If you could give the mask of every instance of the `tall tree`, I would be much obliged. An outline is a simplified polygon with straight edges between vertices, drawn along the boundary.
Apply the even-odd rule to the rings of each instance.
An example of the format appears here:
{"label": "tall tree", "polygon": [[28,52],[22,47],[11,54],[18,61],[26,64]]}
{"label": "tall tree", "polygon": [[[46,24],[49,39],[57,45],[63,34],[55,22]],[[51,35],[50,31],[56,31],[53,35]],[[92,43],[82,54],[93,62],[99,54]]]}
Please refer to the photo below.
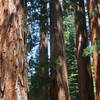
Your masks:
{"label": "tall tree", "polygon": [[75,22],[77,34],[76,36],[77,50],[77,62],[78,66],[79,80],[79,90],[80,96],[79,100],[94,100],[93,85],[92,76],[91,71],[90,58],[89,56],[83,56],[84,49],[88,46],[88,35],[86,27],[85,11],[84,4],[84,0],[77,0],[76,4],[78,4],[75,7]]}
{"label": "tall tree", "polygon": [[64,39],[63,29],[62,20],[62,14],[61,1],[59,0],[51,0],[50,5],[51,13],[50,11],[51,15],[50,13],[51,29],[51,64],[52,62],[51,69],[51,80],[52,84],[51,91],[51,100],[70,100],[69,92],[68,87],[68,82],[67,69],[65,55]]}
{"label": "tall tree", "polygon": [[23,0],[0,0],[0,100],[27,100],[27,68],[25,64],[25,58],[24,41],[24,37],[23,24],[24,26],[23,19],[24,12],[23,7]]}
{"label": "tall tree", "polygon": [[48,16],[47,11],[47,0],[43,1],[45,0],[41,0],[41,9],[40,24],[40,40],[41,38],[40,43],[40,73],[39,74],[42,80],[41,90],[40,95],[40,99],[38,100],[48,100],[48,81],[47,83],[48,79],[48,18],[47,14]]}
{"label": "tall tree", "polygon": [[[100,32],[99,34],[100,30],[100,1],[98,0],[90,0],[89,10],[90,22],[90,26],[92,37],[92,45],[99,45],[100,47]],[[93,52],[93,56],[94,62],[93,60],[94,64],[94,71],[95,75],[96,89],[96,100],[100,100],[100,53],[97,49],[97,51]]]}

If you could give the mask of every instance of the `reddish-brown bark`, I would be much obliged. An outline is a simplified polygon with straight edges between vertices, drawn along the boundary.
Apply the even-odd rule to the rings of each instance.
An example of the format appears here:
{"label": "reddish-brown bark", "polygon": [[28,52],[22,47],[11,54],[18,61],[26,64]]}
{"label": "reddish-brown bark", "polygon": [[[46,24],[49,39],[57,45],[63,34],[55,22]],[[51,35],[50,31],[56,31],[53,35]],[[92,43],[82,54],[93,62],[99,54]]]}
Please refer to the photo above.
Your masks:
{"label": "reddish-brown bark", "polygon": [[62,20],[61,6],[60,2],[62,1],[58,0],[51,0],[51,17],[50,15],[51,19],[51,65],[52,63],[51,68],[51,79],[52,83],[51,87],[52,85],[51,94],[51,100],[70,100],[70,97],[68,87],[68,82],[67,69],[65,55],[64,39],[63,29]]}
{"label": "reddish-brown bark", "polygon": [[26,90],[27,84],[27,69],[25,65],[25,56],[24,43],[24,39],[23,22],[23,9],[22,0],[0,0],[0,100],[27,100],[27,88]]}
{"label": "reddish-brown bark", "polygon": [[[98,39],[100,41],[100,1],[98,0],[90,0],[89,10],[90,20],[90,26],[92,37],[92,45],[96,45],[100,45],[100,43],[99,41],[99,44],[97,44]],[[95,51],[94,53],[93,51],[94,69],[95,76],[96,88],[96,100],[100,100],[100,51],[98,52],[99,51]]]}
{"label": "reddish-brown bark", "polygon": [[93,85],[92,75],[91,71],[90,58],[89,56],[83,56],[84,50],[88,45],[88,35],[86,27],[85,11],[84,8],[84,0],[78,0],[78,4],[75,8],[75,22],[77,35],[76,35],[77,51],[77,62],[78,66],[79,80],[79,100],[94,100],[94,96]]}

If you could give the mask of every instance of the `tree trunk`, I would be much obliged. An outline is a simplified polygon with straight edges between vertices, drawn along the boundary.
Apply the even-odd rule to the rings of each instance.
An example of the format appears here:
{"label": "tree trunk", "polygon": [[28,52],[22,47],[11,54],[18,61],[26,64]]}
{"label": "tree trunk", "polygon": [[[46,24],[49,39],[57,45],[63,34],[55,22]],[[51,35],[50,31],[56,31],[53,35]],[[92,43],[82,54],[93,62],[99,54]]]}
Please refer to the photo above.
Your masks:
{"label": "tree trunk", "polygon": [[26,81],[27,75],[27,69],[25,65],[25,56],[24,43],[24,39],[23,22],[23,9],[22,0],[0,0],[0,100],[27,100],[27,88],[26,90],[27,84],[27,79]]}
{"label": "tree trunk", "polygon": [[[49,77],[48,76],[48,24],[47,9],[47,2],[43,0],[41,0],[41,6],[42,4],[41,10],[40,25],[40,40],[41,38],[40,45],[40,70],[41,68],[39,75],[40,73],[40,76],[42,80],[42,82],[41,80],[42,84],[40,92],[40,100],[48,100],[48,82],[47,81]],[[45,84],[43,83],[46,82]]]}
{"label": "tree trunk", "polygon": [[92,74],[91,72],[90,57],[88,56],[83,56],[84,50],[87,46],[88,48],[88,35],[86,27],[85,11],[84,8],[85,10],[84,5],[84,1],[82,0],[78,0],[77,4],[78,2],[78,4],[75,8],[75,22],[77,34],[76,36],[77,50],[77,61],[78,65],[79,81],[79,92],[80,90],[79,95],[80,95],[79,100],[94,100],[93,84]]}
{"label": "tree trunk", "polygon": [[[90,11],[89,16],[90,14],[90,26],[92,37],[92,45],[99,45],[100,48],[100,1],[98,0],[90,0],[89,11]],[[95,78],[96,86],[96,100],[100,100],[100,50],[98,51],[94,51],[93,53],[94,67]]]}
{"label": "tree trunk", "polygon": [[51,23],[51,65],[52,63],[51,68],[51,79],[52,83],[51,87],[52,85],[51,92],[51,100],[70,100],[69,92],[68,87],[68,81],[67,70],[65,55],[64,39],[63,29],[62,20],[61,7],[60,0],[51,0],[51,17],[50,15],[51,19],[50,17]]}

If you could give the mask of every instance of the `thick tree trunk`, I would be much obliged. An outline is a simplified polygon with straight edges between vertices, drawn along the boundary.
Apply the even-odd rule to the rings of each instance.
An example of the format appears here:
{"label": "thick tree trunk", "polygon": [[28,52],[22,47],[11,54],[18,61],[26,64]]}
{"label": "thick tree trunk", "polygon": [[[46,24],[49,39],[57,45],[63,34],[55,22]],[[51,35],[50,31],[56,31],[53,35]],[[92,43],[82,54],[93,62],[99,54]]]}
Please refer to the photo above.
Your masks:
{"label": "thick tree trunk", "polygon": [[[90,14],[89,12],[90,18],[90,26],[92,37],[92,45],[99,45],[100,48],[100,1],[98,0],[90,0],[90,4],[89,8]],[[100,100],[100,49],[99,51],[95,51],[93,54],[94,64],[95,75],[96,89],[96,100]]]}
{"label": "thick tree trunk", "polygon": [[79,91],[80,95],[79,100],[94,100],[93,84],[92,74],[91,72],[90,57],[88,56],[84,57],[86,56],[83,56],[84,49],[88,46],[88,34],[86,28],[86,21],[85,17],[84,4],[84,0],[78,0],[78,4],[75,9],[76,10],[75,15],[75,22],[77,34],[76,38],[77,44],[77,61],[78,65],[79,81],[79,89],[80,93]]}
{"label": "thick tree trunk", "polygon": [[0,0],[0,100],[27,100],[27,88],[26,90],[27,84],[27,79],[26,81],[27,73],[27,69],[25,65],[25,60],[24,40],[23,23],[23,11],[22,0]]}
{"label": "thick tree trunk", "polygon": [[52,66],[51,71],[52,71],[51,73],[52,83],[51,96],[51,100],[70,100],[69,92],[68,87],[68,81],[67,70],[65,55],[64,39],[63,29],[62,20],[61,7],[60,0],[51,0],[51,17],[50,15],[51,19],[50,17],[51,21],[51,64],[52,62],[51,68]]}

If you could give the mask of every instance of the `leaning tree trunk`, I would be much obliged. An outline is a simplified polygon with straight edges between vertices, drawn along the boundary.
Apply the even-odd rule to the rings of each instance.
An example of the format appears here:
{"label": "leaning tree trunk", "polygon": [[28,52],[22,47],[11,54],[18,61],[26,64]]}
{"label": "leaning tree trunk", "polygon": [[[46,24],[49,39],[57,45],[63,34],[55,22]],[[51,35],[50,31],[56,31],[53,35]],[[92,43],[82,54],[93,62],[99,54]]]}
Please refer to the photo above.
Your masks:
{"label": "leaning tree trunk", "polygon": [[[100,1],[98,0],[90,0],[89,10],[90,14],[89,12],[90,18],[90,26],[92,37],[92,45],[98,45],[100,47]],[[96,100],[100,100],[100,48],[99,51],[98,50],[93,52],[94,71],[95,75],[96,89]]]}
{"label": "leaning tree trunk", "polygon": [[51,21],[51,68],[52,66],[51,71],[51,79],[52,83],[51,87],[52,85],[51,94],[51,100],[70,100],[70,98],[68,88],[68,81],[67,70],[65,55],[64,39],[63,29],[62,20],[61,7],[60,0],[51,0],[51,17],[50,15],[51,19],[50,17]]}
{"label": "leaning tree trunk", "polygon": [[93,86],[93,82],[91,70],[90,61],[90,57],[88,56],[83,56],[84,50],[87,46],[88,48],[88,35],[86,27],[85,11],[84,8],[85,10],[84,5],[84,0],[78,0],[78,4],[75,8],[75,22],[77,34],[76,36],[77,50],[77,62],[78,66],[79,80],[79,92],[80,90],[79,94],[80,94],[79,100],[94,100]]}
{"label": "leaning tree trunk", "polygon": [[27,88],[26,90],[27,85],[27,81],[26,76],[27,78],[27,73],[25,63],[25,56],[24,43],[24,39],[23,22],[23,4],[22,0],[0,0],[0,100],[27,100]]}

